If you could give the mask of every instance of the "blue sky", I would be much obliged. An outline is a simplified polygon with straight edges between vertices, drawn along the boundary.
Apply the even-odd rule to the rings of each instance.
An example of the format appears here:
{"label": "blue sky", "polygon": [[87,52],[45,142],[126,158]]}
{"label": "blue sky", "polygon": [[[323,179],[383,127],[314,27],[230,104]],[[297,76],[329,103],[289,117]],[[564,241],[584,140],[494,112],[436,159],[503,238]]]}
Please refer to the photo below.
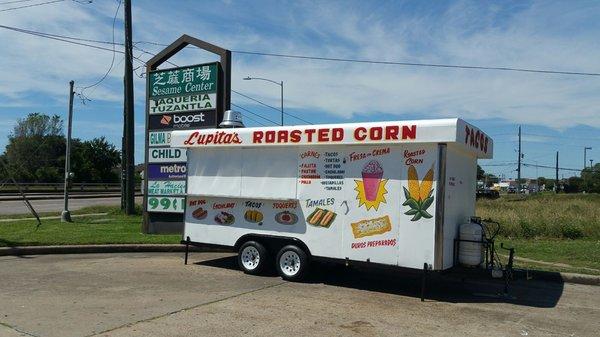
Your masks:
{"label": "blue sky", "polygon": [[[133,0],[134,38],[136,45],[135,57],[145,60],[162,48],[149,42],[168,44],[185,33],[235,51],[252,51],[392,61],[514,67],[600,73],[600,1],[517,1],[513,2],[447,1],[150,1]],[[522,124],[524,161],[528,163],[553,166],[555,151],[560,151],[560,167],[581,168],[583,164],[583,146],[592,146],[587,157],[600,161],[600,76],[592,77],[342,63],[255,56],[233,53],[233,89],[275,106],[279,106],[279,88],[271,83],[241,80],[248,75],[285,81],[285,105],[287,111],[315,123],[370,121],[450,117],[461,117],[485,130],[495,141],[494,159],[479,162],[483,165],[510,165],[515,162],[517,126]],[[78,90],[97,81],[108,69],[114,53],[0,29],[0,39],[4,46],[0,70],[3,75],[0,84],[0,147],[4,147],[12,125],[31,111],[66,116],[69,79],[75,80]],[[112,21],[118,2],[114,0],[95,0],[90,5],[67,0],[62,2],[0,13],[2,25],[109,42],[112,38]],[[92,100],[85,104],[76,100],[74,111],[74,136],[85,139],[105,135],[112,143],[119,144],[122,130],[122,92],[123,56],[116,53],[113,69],[105,81],[84,93]],[[136,77],[136,162],[143,160],[144,80]],[[171,60],[179,65],[214,61],[214,57],[195,49],[186,49]],[[278,113],[233,93],[232,102],[273,120],[278,120]],[[514,166],[483,166],[487,171],[515,178]],[[527,177],[555,175],[551,169],[525,167],[522,174]],[[122,9],[116,22],[116,42],[122,42]],[[288,125],[302,122],[286,117]],[[247,119],[246,125],[257,125]]]}

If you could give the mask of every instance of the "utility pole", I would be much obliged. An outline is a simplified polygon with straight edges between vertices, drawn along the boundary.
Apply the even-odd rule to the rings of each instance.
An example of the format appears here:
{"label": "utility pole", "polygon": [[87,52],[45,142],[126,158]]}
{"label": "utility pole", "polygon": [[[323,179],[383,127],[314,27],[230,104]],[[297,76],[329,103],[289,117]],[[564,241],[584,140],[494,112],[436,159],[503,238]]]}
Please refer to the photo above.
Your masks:
{"label": "utility pole", "polygon": [[558,182],[559,168],[559,153],[557,150],[556,155],[556,161],[555,178],[555,192],[558,193],[558,186],[559,180]]}
{"label": "utility pole", "polygon": [[67,136],[66,145],[65,169],[64,186],[64,209],[61,214],[61,222],[72,222],[69,210],[68,209],[69,187],[71,178],[70,165],[71,142],[72,124],[73,103],[74,93],[74,82],[72,79],[69,83],[70,87],[69,97],[68,116]]}
{"label": "utility pole", "polygon": [[281,82],[281,115],[281,126],[285,125],[284,124],[284,117],[283,100],[283,95],[284,85],[282,80]]}
{"label": "utility pole", "polygon": [[521,178],[521,156],[522,158],[521,149],[521,126],[519,126],[518,133],[518,162],[517,175],[518,173],[517,180],[517,193],[520,193],[521,191],[521,186],[520,182]]}
{"label": "utility pole", "polygon": [[[121,157],[120,174],[121,204],[121,210],[124,211],[126,207],[126,164],[125,166],[126,158],[126,146],[125,142],[126,130],[125,124],[126,114],[125,100],[124,102],[123,109],[123,126],[121,144]],[[125,82],[123,78],[123,89],[124,87],[123,97],[125,97]]]}
{"label": "utility pole", "polygon": [[125,159],[126,170],[125,179],[126,190],[125,207],[126,214],[131,215],[135,213],[135,204],[134,155],[134,101],[133,78],[133,72],[132,33],[131,0],[124,0],[124,7],[125,49],[125,67],[124,71],[125,93],[124,101],[125,111],[125,146],[126,150]]}
{"label": "utility pole", "polygon": [[587,150],[591,150],[593,148],[589,147],[584,147],[584,167],[583,167],[585,170],[587,163],[586,158]]}

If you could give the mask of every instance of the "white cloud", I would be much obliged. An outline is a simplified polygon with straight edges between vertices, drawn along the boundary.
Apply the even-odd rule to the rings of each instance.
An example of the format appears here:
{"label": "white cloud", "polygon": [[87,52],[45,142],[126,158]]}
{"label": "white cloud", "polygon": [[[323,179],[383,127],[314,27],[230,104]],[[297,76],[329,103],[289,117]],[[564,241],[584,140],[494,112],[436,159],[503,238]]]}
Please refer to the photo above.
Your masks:
{"label": "white cloud", "polygon": [[[456,2],[446,8],[441,4],[412,8],[391,3],[336,3],[328,2],[262,5],[229,4],[207,12],[198,20],[201,9],[188,3],[177,6],[165,6],[165,2],[141,2],[134,7],[134,39],[167,43],[186,33],[235,50],[243,50],[415,62],[505,66],[581,71],[600,71],[600,46],[597,41],[600,28],[596,19],[600,6],[595,3],[540,3],[509,5]],[[343,63],[247,56],[234,53],[233,88],[252,95],[274,106],[280,105],[278,87],[267,83],[241,81],[245,75],[260,76],[285,81],[285,104],[287,108],[328,113],[337,118],[350,119],[356,114],[421,115],[425,117],[456,116],[471,119],[498,118],[512,122],[537,124],[562,129],[581,124],[600,128],[600,83],[597,78],[552,75]],[[0,68],[5,77],[0,84],[0,92],[4,93],[3,106],[22,100],[22,96],[32,91],[55,97],[57,104],[63,104],[67,83],[71,78],[82,84],[94,82],[104,73],[112,57],[110,53],[1,30],[0,37],[10,47]],[[88,7],[73,3],[41,7],[2,18],[7,25],[104,40],[110,39],[114,2],[94,3]],[[115,102],[117,108],[122,98],[122,64],[119,64],[106,81],[93,92],[93,98]],[[206,59],[206,54],[190,50],[173,59],[177,64],[194,63]],[[143,103],[145,81],[136,78],[136,102]],[[145,45],[147,50],[158,51],[160,47]],[[120,20],[117,35],[119,42],[122,33]]]}

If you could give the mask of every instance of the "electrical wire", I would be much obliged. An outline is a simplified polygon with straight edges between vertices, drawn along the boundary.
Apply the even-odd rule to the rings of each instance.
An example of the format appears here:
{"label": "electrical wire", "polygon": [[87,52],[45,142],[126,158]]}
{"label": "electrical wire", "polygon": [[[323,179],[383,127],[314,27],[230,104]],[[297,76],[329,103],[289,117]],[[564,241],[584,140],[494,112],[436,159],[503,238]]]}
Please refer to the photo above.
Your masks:
{"label": "electrical wire", "polygon": [[26,5],[17,7],[8,8],[0,10],[0,12],[3,12],[15,10],[26,8],[34,7],[43,5],[66,1],[64,0],[51,0],[53,1],[49,1],[35,4]]}
{"label": "electrical wire", "polygon": [[[262,105],[266,107],[268,107],[276,111],[281,113],[281,110],[265,103],[261,101],[251,97],[247,95],[232,89],[231,91],[241,96],[251,100]],[[311,125],[315,124],[306,120],[284,111],[283,114],[296,119],[304,122]]]}
{"label": "electrical wire", "polygon": [[[271,53],[239,50],[233,50],[230,52],[240,54],[275,57],[314,60],[340,62],[363,63],[370,64],[393,65],[425,67],[450,68],[477,70],[491,70],[502,71],[523,72],[549,74],[571,75],[582,76],[600,76],[600,73],[594,72],[583,72],[537,69],[511,67],[491,66],[454,65],[450,64],[421,63],[415,62],[388,61],[342,58],[324,57],[303,55]],[[149,41],[136,41],[135,44],[148,44],[158,46],[169,46],[166,44]],[[109,41],[96,41],[93,42],[111,44]],[[65,0],[55,0],[47,3],[57,2]],[[62,36],[64,39],[69,37]],[[1,28],[7,28],[5,25]]]}
{"label": "electrical wire", "polygon": [[1,2],[0,5],[3,5],[16,3],[29,2],[34,0],[13,0],[15,1],[11,1]]}
{"label": "electrical wire", "polygon": [[459,65],[424,63],[389,61],[366,60],[360,59],[336,58],[312,56],[287,54],[283,54],[259,52],[232,50],[232,53],[245,54],[250,55],[269,56],[287,58],[342,62],[362,63],[371,64],[394,65],[423,67],[450,68],[480,70],[492,70],[503,71],[522,72],[533,73],[556,74],[567,75],[590,76],[600,76],[600,73],[590,72],[559,71],[555,70],[532,69],[494,66],[479,66]]}
{"label": "electrical wire", "polygon": [[[557,168],[553,166],[539,165],[526,163],[522,163],[523,166],[529,167],[546,168],[551,169],[555,169]],[[582,169],[566,168],[562,167],[558,167],[559,170],[566,171],[570,171],[579,172],[583,171]],[[592,172],[596,173],[600,172],[600,170],[594,170],[596,169],[587,170],[586,168],[586,172]]]}
{"label": "electrical wire", "polygon": [[[2,28],[27,34],[50,39],[60,41],[77,45],[84,46],[100,50],[113,51],[112,49],[80,42],[74,41],[69,40],[69,37],[60,36],[55,34],[54,36],[39,32],[31,31],[26,30],[14,27],[4,26],[6,25],[0,25],[0,28]],[[115,50],[115,52],[124,54],[124,52],[122,51]]]}
{"label": "electrical wire", "polygon": [[243,110],[253,115],[276,125],[279,125],[279,123],[253,112],[239,105],[232,103],[231,104],[231,105]]}
{"label": "electrical wire", "polygon": [[552,138],[560,138],[577,140],[596,141],[600,141],[600,137],[594,138],[577,137],[563,136],[562,135],[558,136],[554,136],[538,134],[527,133],[523,133],[523,135],[535,136],[539,137]]}
{"label": "electrical wire", "polygon": [[[600,76],[600,73],[594,72],[582,72],[566,71],[539,69],[520,68],[514,67],[488,66],[455,65],[447,64],[424,63],[412,62],[390,61],[370,60],[345,58],[325,57],[291,54],[271,53],[250,51],[238,50],[231,50],[232,53],[251,55],[299,59],[303,59],[323,61],[341,62],[371,64],[408,66],[424,67],[447,68],[478,70],[493,70],[500,71],[523,72],[532,73],[555,74],[565,75],[588,76]],[[169,45],[150,41],[138,41],[138,43],[144,43],[163,47]]]}
{"label": "electrical wire", "polygon": [[112,26],[112,53],[113,51],[111,62],[108,69],[102,77],[97,81],[91,85],[85,86],[80,89],[80,98],[82,95],[82,100],[84,103],[87,98],[84,92],[88,89],[95,87],[101,83],[105,80],[112,70],[114,65],[116,53],[115,46],[115,27],[116,21],[122,2],[123,1],[119,0],[113,19]]}

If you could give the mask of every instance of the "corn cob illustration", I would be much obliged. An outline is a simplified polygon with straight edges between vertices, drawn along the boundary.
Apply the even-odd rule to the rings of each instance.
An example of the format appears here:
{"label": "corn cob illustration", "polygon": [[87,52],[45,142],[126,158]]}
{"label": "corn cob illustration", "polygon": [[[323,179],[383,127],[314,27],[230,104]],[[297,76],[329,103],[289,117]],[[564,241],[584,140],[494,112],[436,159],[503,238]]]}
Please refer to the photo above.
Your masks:
{"label": "corn cob illustration", "polygon": [[422,181],[419,181],[418,174],[414,166],[410,165],[408,169],[408,189],[404,186],[403,188],[406,199],[402,206],[409,206],[410,209],[403,214],[413,216],[410,221],[416,221],[423,217],[424,218],[432,218],[432,215],[426,211],[433,203],[434,198],[433,193],[433,185],[434,163],[426,173]]}
{"label": "corn cob illustration", "polygon": [[419,200],[424,200],[428,197],[430,192],[432,188],[433,180],[433,164],[430,169],[427,172],[420,185],[420,189]]}
{"label": "corn cob illustration", "polygon": [[410,196],[417,200],[420,198],[420,190],[418,176],[417,172],[414,166],[410,165],[408,169],[408,186],[409,188]]}

